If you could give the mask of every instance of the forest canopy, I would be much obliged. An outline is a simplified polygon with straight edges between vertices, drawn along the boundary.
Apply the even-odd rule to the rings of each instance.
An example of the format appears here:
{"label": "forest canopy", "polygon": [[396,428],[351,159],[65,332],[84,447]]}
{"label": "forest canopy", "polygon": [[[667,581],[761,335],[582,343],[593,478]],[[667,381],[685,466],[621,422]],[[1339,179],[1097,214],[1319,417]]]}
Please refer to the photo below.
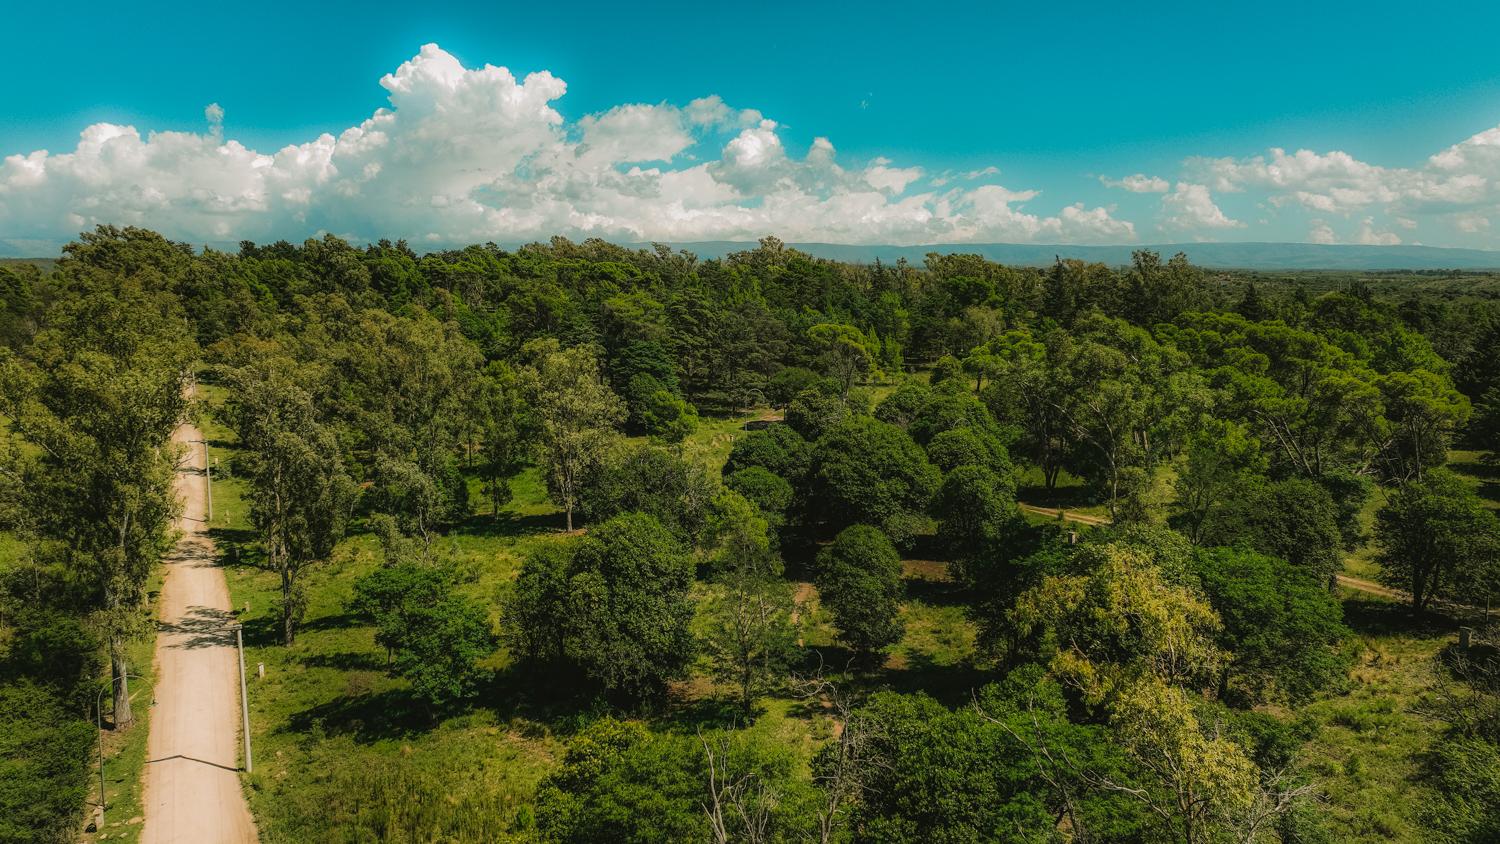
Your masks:
{"label": "forest canopy", "polygon": [[[243,512],[232,536],[237,588],[265,588],[263,652],[335,690],[278,721],[287,767],[346,752],[363,761],[328,778],[257,779],[256,820],[286,841],[374,822],[339,801],[374,781],[380,724],[424,748],[439,735],[539,749],[482,814],[406,761],[396,788],[443,806],[393,821],[407,840],[663,841],[1325,841],[1338,834],[1316,810],[1328,774],[1302,756],[1317,733],[1303,709],[1348,693],[1363,646],[1337,586],[1353,553],[1419,618],[1500,598],[1500,530],[1490,490],[1455,472],[1456,451],[1478,467],[1500,431],[1500,301],[1377,293],[1359,280],[1330,287],[1199,269],[1186,257],[1137,252],[1128,267],[1059,260],[1045,268],[1003,266],[972,255],[929,255],[923,266],[819,260],[771,239],[721,259],[560,238],[507,251],[491,244],[420,254],[403,241],[358,246],[333,237],[201,251],[140,228],[101,227],[67,246],[52,271],[0,265],[0,411],[7,425],[0,498],[8,555],[0,566],[0,700],[0,808],[0,840],[70,840],[83,799],[95,691],[130,673],[129,646],[149,636],[154,565],[171,543],[171,428],[194,413],[218,425]],[[1435,798],[1425,823],[1456,841],[1486,841],[1500,789],[1461,794],[1462,784],[1500,776],[1493,668],[1463,665],[1451,690],[1477,717],[1448,709],[1422,784]],[[365,631],[342,651],[320,653],[330,628]],[[266,719],[290,704],[267,685]],[[131,713],[128,692],[111,709],[121,728]]]}

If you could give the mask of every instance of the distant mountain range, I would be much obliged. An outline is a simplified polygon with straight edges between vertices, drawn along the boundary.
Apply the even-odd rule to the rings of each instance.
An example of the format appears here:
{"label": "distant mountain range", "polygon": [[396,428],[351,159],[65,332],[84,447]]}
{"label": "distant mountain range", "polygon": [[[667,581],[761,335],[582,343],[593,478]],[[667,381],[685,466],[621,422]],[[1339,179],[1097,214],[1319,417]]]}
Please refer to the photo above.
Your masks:
{"label": "distant mountain range", "polygon": [[[998,263],[1023,266],[1050,266],[1058,256],[1114,265],[1129,264],[1133,250],[1148,249],[1167,256],[1184,251],[1193,263],[1203,267],[1266,270],[1500,270],[1500,251],[1403,245],[1384,246],[1236,242],[1230,243],[1181,243],[1133,245],[940,244],[913,246],[872,245],[868,246],[815,243],[787,244],[814,256],[851,262],[893,262],[901,258],[918,265],[931,252],[977,254]],[[704,258],[721,257],[729,253],[756,248],[754,243],[723,241],[672,244]]]}
{"label": "distant mountain range", "polygon": [[[870,263],[877,259],[891,264],[901,258],[918,265],[931,252],[977,254],[1003,264],[1046,267],[1058,256],[1114,265],[1129,264],[1133,250],[1150,249],[1165,256],[1185,252],[1196,265],[1213,268],[1269,270],[1500,270],[1500,251],[1406,245],[1384,246],[1236,242],[1228,243],[1177,243],[1138,245],[937,244],[913,246],[794,243],[788,245],[815,256],[843,261]],[[685,249],[705,259],[756,248],[755,242],[707,241],[670,244],[675,248]],[[0,255],[24,255],[36,251],[34,244],[0,239]],[[213,247],[234,252],[238,243],[214,243]],[[40,259],[48,269],[54,259]],[[631,246],[649,248],[649,244],[625,244]]]}

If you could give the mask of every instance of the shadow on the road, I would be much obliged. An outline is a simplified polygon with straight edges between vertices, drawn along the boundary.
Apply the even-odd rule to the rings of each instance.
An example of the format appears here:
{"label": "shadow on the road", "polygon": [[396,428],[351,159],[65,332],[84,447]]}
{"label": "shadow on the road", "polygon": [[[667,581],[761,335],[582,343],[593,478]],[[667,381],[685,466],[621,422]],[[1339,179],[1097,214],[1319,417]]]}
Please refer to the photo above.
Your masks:
{"label": "shadow on the road", "polygon": [[157,759],[146,760],[148,765],[176,760],[182,760],[201,764],[232,772],[239,772],[243,768],[229,766],[179,754]]}
{"label": "shadow on the road", "polygon": [[232,613],[208,607],[192,606],[184,616],[175,623],[159,622],[157,626],[159,634],[176,634],[186,636],[182,640],[172,643],[170,647],[182,649],[194,649],[221,646],[232,646],[235,640],[233,631],[229,628],[236,620]]}

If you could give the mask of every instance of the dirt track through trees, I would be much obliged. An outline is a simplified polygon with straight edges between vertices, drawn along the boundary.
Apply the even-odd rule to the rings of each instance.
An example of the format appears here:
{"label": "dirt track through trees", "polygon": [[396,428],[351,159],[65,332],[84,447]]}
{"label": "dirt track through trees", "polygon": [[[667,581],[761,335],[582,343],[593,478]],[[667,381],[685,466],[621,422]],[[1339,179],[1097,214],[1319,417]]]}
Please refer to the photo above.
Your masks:
{"label": "dirt track through trees", "polygon": [[176,488],[184,506],[178,525],[183,537],[164,563],[165,576],[161,594],[155,658],[158,678],[151,718],[145,779],[143,844],[241,844],[258,840],[238,776],[240,736],[239,666],[234,633],[226,629],[234,623],[225,576],[219,568],[204,518],[207,490],[202,435],[195,426],[184,424],[173,433],[173,441],[188,448],[177,474]]}

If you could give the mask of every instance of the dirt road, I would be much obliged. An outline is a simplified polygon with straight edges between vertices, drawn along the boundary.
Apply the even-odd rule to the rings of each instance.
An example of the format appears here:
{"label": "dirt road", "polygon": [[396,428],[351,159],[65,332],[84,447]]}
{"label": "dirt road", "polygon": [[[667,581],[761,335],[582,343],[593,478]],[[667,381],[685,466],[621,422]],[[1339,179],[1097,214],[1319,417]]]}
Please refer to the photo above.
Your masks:
{"label": "dirt road", "polygon": [[185,423],[174,432],[173,441],[187,446],[188,454],[175,482],[185,507],[178,525],[183,537],[165,564],[155,656],[157,670],[156,705],[152,708],[145,779],[143,844],[206,844],[256,842],[257,836],[239,780],[240,715],[238,661],[234,634],[223,629],[233,622],[225,576],[217,566],[204,519],[207,485],[200,431]]}

